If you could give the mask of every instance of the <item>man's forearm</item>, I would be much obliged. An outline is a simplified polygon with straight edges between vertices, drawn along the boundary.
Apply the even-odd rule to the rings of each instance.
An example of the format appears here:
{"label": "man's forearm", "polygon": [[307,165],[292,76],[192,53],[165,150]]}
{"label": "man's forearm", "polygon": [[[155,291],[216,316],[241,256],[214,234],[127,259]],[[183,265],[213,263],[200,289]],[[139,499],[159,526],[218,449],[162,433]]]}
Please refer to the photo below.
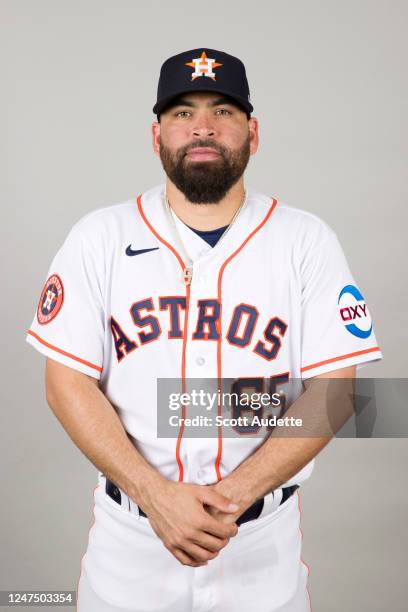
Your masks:
{"label": "man's forearm", "polygon": [[217,485],[220,491],[245,510],[256,500],[278,488],[298,472],[321,451],[331,438],[278,438],[270,437],[255,453],[248,458],[235,470]]}
{"label": "man's forearm", "polygon": [[47,400],[54,413],[75,444],[98,469],[122,489],[137,503],[142,500],[152,483],[162,478],[158,471],[146,461],[131,442],[114,408],[99,388],[96,382],[60,364],[47,363]]}
{"label": "man's forearm", "polygon": [[284,416],[302,419],[303,424],[298,432],[292,426],[278,427],[260,447],[217,485],[220,491],[241,507],[245,509],[256,500],[279,487],[295,475],[321,451],[353,413],[353,388],[351,374],[349,379],[319,379],[308,383],[308,387],[286,412]]}

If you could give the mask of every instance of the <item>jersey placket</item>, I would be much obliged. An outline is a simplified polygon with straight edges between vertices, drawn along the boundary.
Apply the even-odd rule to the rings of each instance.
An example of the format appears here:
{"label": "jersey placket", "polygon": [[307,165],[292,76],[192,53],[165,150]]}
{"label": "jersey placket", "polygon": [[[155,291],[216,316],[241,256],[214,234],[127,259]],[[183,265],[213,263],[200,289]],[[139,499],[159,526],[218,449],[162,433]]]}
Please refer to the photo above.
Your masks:
{"label": "jersey placket", "polygon": [[[192,278],[189,288],[189,307],[187,315],[185,346],[185,388],[188,393],[189,380],[193,378],[191,387],[214,390],[214,386],[206,383],[208,379],[217,380],[217,337],[209,338],[210,332],[214,335],[214,324],[209,330],[209,325],[200,321],[200,313],[207,314],[210,307],[204,303],[208,300],[214,302],[217,298],[217,281],[220,262],[220,256],[200,237],[178,219],[176,219],[181,238],[186,249],[192,260]],[[184,481],[208,484],[216,481],[214,465],[218,450],[217,429],[215,425],[190,429],[190,435],[184,430],[180,440],[180,458],[183,465]],[[204,406],[199,408],[199,412],[204,416],[210,415]],[[202,379],[205,384],[197,386],[196,379]],[[185,417],[189,417],[188,407],[185,412]],[[204,338],[198,338],[201,332]],[[214,417],[214,410],[210,414]],[[200,432],[204,437],[200,438]]]}

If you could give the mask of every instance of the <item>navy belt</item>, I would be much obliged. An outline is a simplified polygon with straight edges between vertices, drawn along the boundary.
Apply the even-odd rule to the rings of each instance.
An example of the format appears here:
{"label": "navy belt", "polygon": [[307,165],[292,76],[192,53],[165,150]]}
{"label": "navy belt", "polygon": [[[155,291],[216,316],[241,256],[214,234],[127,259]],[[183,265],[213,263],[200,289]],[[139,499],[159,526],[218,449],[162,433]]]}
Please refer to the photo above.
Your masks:
{"label": "navy belt", "polygon": [[[238,526],[244,523],[258,518],[262,511],[264,503],[264,498],[255,501],[235,522]],[[121,493],[118,487],[110,480],[106,478],[105,490],[107,495],[121,506]],[[282,498],[280,505],[286,502],[299,487],[299,485],[294,485],[287,487],[282,488]],[[147,516],[139,506],[139,514],[147,518]]]}

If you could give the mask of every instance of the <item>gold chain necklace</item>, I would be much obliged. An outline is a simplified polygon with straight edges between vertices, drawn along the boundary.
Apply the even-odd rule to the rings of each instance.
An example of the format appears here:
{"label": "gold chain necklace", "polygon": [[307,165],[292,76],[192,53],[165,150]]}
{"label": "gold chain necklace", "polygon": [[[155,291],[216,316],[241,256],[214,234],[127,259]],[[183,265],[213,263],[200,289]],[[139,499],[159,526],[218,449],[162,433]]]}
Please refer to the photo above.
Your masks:
{"label": "gold chain necklace", "polygon": [[[185,246],[182,240],[173,216],[171,207],[166,190],[165,195],[165,205],[168,215],[169,216],[175,233],[184,256],[185,266],[183,270],[183,276],[182,280],[185,285],[190,285],[193,277],[193,262],[186,251]],[[237,218],[247,199],[247,193],[245,189],[243,198],[238,208],[234,214],[228,226],[217,243],[217,245],[223,240]]]}

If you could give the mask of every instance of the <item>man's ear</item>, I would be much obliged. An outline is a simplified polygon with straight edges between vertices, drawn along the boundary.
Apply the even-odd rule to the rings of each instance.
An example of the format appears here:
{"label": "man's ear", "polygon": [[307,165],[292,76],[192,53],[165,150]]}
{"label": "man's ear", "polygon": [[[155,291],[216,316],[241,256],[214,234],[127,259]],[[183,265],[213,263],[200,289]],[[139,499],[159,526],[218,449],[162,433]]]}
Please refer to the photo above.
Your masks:
{"label": "man's ear", "polygon": [[152,124],[152,145],[155,155],[159,155],[160,147],[160,146],[161,125],[158,121],[154,121]]}
{"label": "man's ear", "polygon": [[248,121],[248,127],[250,135],[250,152],[253,156],[257,151],[259,144],[259,125],[258,121],[256,117],[251,117]]}

